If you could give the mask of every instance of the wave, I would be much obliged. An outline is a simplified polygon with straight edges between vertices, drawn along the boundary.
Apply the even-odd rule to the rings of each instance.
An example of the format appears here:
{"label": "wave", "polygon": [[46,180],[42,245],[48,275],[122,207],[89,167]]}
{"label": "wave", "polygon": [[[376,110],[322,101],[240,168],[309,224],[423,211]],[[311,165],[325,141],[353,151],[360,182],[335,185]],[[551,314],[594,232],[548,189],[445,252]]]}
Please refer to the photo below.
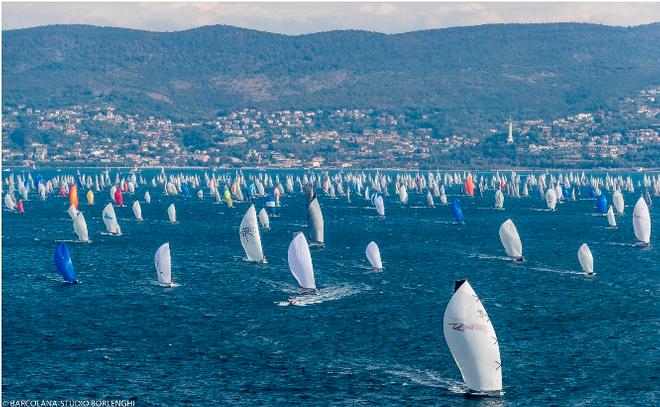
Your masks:
{"label": "wave", "polygon": [[467,256],[471,258],[485,259],[492,260],[490,259],[501,260],[511,262],[516,262],[512,258],[504,256],[498,256],[481,254],[477,253],[474,253]]}
{"label": "wave", "polygon": [[288,306],[290,305],[302,307],[315,304],[342,299],[343,298],[354,295],[363,291],[365,287],[357,287],[349,285],[342,285],[340,286],[336,286],[324,287],[319,290],[318,294],[309,294],[296,296],[286,301],[276,302],[277,306]]}
{"label": "wave", "polygon": [[395,377],[405,379],[418,385],[443,389],[451,393],[458,394],[464,394],[468,392],[468,387],[461,381],[454,379],[443,377],[437,372],[429,370],[416,369],[400,365],[391,366],[373,365],[369,365],[366,370],[378,370]]}
{"label": "wave", "polygon": [[528,267],[529,270],[534,270],[538,271],[551,272],[561,274],[582,275],[587,275],[585,274],[587,273],[570,270],[555,269],[543,267]]}

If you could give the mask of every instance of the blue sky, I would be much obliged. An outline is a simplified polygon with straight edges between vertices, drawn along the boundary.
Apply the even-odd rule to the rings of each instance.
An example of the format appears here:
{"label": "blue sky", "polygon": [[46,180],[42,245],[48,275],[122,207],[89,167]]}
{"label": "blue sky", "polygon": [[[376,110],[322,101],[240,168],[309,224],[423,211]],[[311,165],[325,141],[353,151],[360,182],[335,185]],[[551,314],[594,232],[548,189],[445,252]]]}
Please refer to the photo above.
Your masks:
{"label": "blue sky", "polygon": [[288,34],[300,34],[338,29],[360,29],[389,33],[403,32],[424,29],[492,23],[564,22],[568,21],[597,23],[622,26],[643,24],[660,21],[660,3],[417,3],[169,3],[2,3],[2,29],[22,28],[50,24],[87,24],[122,27],[159,31],[174,31],[212,24],[226,24],[266,31]]}

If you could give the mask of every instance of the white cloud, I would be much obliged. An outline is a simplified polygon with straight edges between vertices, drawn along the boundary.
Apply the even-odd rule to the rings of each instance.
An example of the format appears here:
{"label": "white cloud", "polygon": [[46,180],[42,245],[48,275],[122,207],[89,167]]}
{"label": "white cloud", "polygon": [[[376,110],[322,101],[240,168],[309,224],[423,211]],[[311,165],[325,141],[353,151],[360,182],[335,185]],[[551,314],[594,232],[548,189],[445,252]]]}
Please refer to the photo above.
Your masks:
{"label": "white cloud", "polygon": [[563,22],[570,21],[599,23],[611,25],[636,25],[660,21],[660,5],[656,3],[209,3],[2,3],[2,29],[10,29],[52,24],[82,24],[107,25],[157,31],[181,30],[209,24],[225,24],[287,34],[297,34],[340,29],[361,29],[390,33],[402,32],[423,29],[492,23],[537,22]]}

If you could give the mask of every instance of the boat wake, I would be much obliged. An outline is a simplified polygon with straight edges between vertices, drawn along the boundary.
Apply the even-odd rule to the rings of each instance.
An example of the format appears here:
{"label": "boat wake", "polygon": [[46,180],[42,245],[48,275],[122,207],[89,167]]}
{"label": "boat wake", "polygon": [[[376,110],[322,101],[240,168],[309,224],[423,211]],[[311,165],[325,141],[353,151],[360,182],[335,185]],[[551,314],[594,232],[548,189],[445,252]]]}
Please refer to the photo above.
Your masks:
{"label": "boat wake", "polygon": [[152,285],[154,285],[165,288],[172,288],[179,287],[182,285],[175,282],[170,283],[172,284],[167,284],[161,283],[157,281],[151,281]]}
{"label": "boat wake", "polygon": [[392,367],[374,366],[372,365],[366,368],[369,370],[382,370],[383,372],[396,378],[407,380],[401,385],[408,385],[408,382],[418,385],[443,389],[451,393],[458,394],[465,394],[469,390],[465,384],[458,380],[443,377],[435,371],[415,369],[399,365]]}
{"label": "boat wake", "polygon": [[363,289],[349,285],[344,285],[340,286],[321,287],[318,294],[312,294],[300,295],[293,297],[286,301],[276,302],[277,306],[290,306],[290,305],[302,307],[315,304],[342,299],[343,298],[354,295],[363,291]]}
{"label": "boat wake", "polygon": [[551,272],[561,274],[582,275],[587,275],[585,274],[587,273],[570,270],[553,269],[544,267],[530,267],[527,269],[532,270],[546,272]]}
{"label": "boat wake", "polygon": [[493,260],[491,259],[499,260],[516,263],[512,258],[504,256],[499,256],[487,255],[476,253],[475,254],[471,254],[467,257],[473,258],[484,259]]}
{"label": "boat wake", "polygon": [[604,244],[617,246],[632,247],[636,247],[639,246],[633,243],[632,243],[612,242],[607,242]]}

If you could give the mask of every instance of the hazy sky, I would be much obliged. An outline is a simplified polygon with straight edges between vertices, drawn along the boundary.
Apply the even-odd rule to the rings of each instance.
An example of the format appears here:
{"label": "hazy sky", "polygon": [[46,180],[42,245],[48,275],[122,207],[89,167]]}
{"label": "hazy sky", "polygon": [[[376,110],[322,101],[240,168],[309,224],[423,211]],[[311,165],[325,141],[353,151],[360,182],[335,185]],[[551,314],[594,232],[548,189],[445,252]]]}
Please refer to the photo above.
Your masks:
{"label": "hazy sky", "polygon": [[493,23],[538,22],[564,22],[569,21],[599,23],[611,25],[637,25],[660,21],[660,3],[12,3],[2,2],[2,29],[10,29],[52,24],[70,24],[74,23],[124,27],[158,31],[172,31],[213,24],[226,24],[285,34],[297,34],[340,29],[360,29],[390,33],[402,32],[423,29]]}

